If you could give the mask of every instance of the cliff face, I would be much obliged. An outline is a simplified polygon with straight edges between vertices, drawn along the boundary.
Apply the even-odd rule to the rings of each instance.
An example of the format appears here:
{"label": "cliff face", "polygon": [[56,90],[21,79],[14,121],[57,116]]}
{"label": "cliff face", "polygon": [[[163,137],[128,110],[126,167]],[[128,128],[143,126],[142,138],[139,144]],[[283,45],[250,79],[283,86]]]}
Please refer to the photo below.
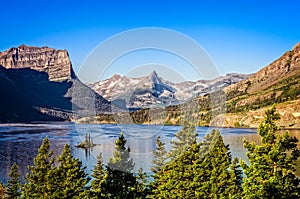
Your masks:
{"label": "cliff face", "polygon": [[46,47],[30,47],[23,45],[16,48],[12,48],[4,52],[0,53],[0,91],[1,95],[0,102],[0,122],[22,122],[48,120],[64,120],[83,117],[84,116],[94,116],[100,113],[111,111],[111,103],[81,82],[74,74],[67,50],[58,50]]}
{"label": "cliff face", "polygon": [[49,76],[49,81],[60,81],[64,80],[69,79],[75,76],[72,67],[67,50],[57,50],[52,48],[46,47],[38,48],[40,47],[31,47],[24,45],[22,45],[16,48],[12,48],[3,52],[0,52],[0,65],[1,65],[8,69],[13,69],[28,68],[42,72],[46,72]]}

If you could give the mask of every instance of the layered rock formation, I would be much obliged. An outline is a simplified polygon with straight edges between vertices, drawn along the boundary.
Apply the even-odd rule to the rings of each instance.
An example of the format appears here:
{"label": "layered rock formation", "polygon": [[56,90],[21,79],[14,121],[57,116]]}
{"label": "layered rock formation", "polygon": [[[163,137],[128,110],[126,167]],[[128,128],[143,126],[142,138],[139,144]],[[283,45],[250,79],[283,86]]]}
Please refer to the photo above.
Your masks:
{"label": "layered rock formation", "polygon": [[0,53],[0,90],[1,94],[0,103],[0,122],[19,122],[49,120],[64,120],[89,116],[95,116],[101,113],[111,112],[111,103],[81,82],[74,74],[67,50],[58,50],[46,47],[30,47],[23,45],[17,48],[12,48],[4,52]]}
{"label": "layered rock formation", "polygon": [[52,48],[46,47],[38,48],[40,47],[34,47],[23,45],[16,48],[12,48],[1,53],[0,54],[0,65],[1,65],[8,69],[13,69],[28,68],[42,72],[46,72],[49,76],[49,80],[54,81],[60,81],[72,78],[74,74],[67,50],[57,50]]}

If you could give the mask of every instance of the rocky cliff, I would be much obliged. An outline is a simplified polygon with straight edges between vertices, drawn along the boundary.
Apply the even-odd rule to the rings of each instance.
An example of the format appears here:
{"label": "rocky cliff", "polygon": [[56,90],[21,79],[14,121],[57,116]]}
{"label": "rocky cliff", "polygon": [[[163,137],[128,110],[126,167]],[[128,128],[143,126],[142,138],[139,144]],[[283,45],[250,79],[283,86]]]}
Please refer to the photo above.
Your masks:
{"label": "rocky cliff", "polygon": [[54,81],[60,81],[68,79],[74,77],[74,73],[72,67],[68,53],[66,50],[57,50],[52,48],[46,47],[41,48],[37,47],[28,46],[24,45],[17,47],[10,48],[10,49],[0,53],[0,65],[1,65],[8,69],[13,69],[28,68],[42,72],[46,72],[49,76],[49,80]]}
{"label": "rocky cliff", "polygon": [[58,50],[46,47],[30,47],[23,45],[16,48],[12,48],[4,52],[0,53],[0,91],[1,95],[0,102],[0,122],[22,122],[48,120],[72,120],[70,119],[90,116],[94,116],[101,113],[111,112],[112,108],[111,103],[84,84],[75,76],[68,54],[67,50]]}

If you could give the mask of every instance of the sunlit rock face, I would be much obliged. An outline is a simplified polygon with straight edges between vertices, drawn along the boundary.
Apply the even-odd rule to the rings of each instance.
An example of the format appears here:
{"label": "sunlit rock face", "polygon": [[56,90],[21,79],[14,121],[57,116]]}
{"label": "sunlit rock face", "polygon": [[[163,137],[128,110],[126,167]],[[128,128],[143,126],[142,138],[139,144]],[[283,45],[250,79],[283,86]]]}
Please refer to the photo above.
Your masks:
{"label": "sunlit rock face", "polygon": [[66,50],[57,50],[52,48],[46,47],[34,47],[23,45],[11,48],[10,49],[0,53],[0,65],[1,65],[8,69],[13,69],[28,68],[42,72],[46,72],[49,76],[49,81],[62,81],[74,77],[74,73],[72,67],[68,53]]}

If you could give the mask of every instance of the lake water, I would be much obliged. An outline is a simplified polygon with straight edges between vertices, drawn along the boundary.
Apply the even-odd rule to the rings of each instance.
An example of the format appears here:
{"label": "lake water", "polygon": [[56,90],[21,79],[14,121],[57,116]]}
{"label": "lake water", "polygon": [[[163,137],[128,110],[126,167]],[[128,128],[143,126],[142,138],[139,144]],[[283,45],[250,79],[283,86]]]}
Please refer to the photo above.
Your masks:
{"label": "lake water", "polygon": [[[21,176],[25,176],[28,171],[26,166],[32,164],[43,139],[47,136],[49,137],[52,149],[56,155],[60,154],[65,144],[70,143],[74,156],[80,158],[86,168],[86,172],[90,174],[96,163],[96,157],[101,151],[105,164],[110,156],[111,157],[114,150],[114,142],[119,136],[121,131],[124,132],[128,145],[131,149],[131,156],[135,162],[135,173],[141,166],[145,172],[150,172],[152,157],[152,151],[155,147],[155,138],[159,135],[166,144],[168,150],[170,147],[169,141],[174,139],[174,134],[180,130],[181,126],[139,125],[133,125],[103,124],[99,125],[66,123],[56,123],[22,124],[0,124],[0,181],[6,182],[11,165],[15,162],[19,165]],[[242,159],[247,160],[246,155],[246,151],[243,147],[243,138],[259,143],[260,140],[255,129],[218,128],[221,132],[225,143],[230,145],[232,155]],[[89,133],[94,143],[98,145],[89,150],[74,147],[85,139],[86,133]],[[199,139],[203,138],[207,132],[211,131],[212,128],[206,127],[198,127]],[[291,134],[300,140],[300,130],[290,130]],[[296,172],[300,177],[300,168]]]}

